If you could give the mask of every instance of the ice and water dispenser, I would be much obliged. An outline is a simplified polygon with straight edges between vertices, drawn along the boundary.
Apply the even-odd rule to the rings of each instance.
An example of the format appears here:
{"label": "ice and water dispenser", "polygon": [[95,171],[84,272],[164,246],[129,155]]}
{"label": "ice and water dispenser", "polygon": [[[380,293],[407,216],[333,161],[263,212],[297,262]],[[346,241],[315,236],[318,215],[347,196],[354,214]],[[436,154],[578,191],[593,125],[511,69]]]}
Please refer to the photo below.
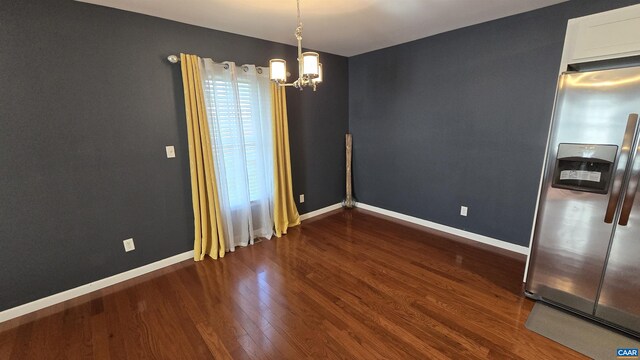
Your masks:
{"label": "ice and water dispenser", "polygon": [[610,181],[612,177],[618,146],[614,145],[578,144],[561,143],[559,144],[554,173],[552,187],[572,190],[605,194],[608,192]]}

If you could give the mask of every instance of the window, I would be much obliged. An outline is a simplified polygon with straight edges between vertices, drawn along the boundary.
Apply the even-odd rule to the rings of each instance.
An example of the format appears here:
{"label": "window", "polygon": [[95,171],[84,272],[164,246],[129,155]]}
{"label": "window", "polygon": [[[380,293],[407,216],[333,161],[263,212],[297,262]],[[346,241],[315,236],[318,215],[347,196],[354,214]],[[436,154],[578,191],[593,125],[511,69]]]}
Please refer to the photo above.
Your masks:
{"label": "window", "polygon": [[213,150],[216,161],[217,177],[223,176],[218,183],[226,188],[230,205],[234,208],[248,200],[252,202],[272,198],[271,177],[272,177],[270,112],[269,105],[268,79],[260,79],[247,73],[246,67],[230,69],[204,79],[204,88]]}

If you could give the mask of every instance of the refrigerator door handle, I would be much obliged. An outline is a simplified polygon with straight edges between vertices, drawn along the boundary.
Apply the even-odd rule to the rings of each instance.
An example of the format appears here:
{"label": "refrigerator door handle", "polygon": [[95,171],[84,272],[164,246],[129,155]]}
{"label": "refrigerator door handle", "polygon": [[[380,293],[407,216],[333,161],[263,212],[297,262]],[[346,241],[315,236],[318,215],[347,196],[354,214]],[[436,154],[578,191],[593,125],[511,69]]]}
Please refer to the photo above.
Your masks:
{"label": "refrigerator door handle", "polygon": [[[629,183],[626,190],[622,207],[621,214],[618,224],[625,227],[628,223],[630,215],[634,202],[635,197],[638,187],[640,180],[640,165],[637,159],[640,153],[640,142],[636,147],[636,154],[635,158],[633,162],[633,166],[629,178]],[[636,114],[630,114],[632,115],[639,116]]]}
{"label": "refrigerator door handle", "polygon": [[[638,114],[629,114],[626,129],[625,131],[618,163],[625,165],[624,169],[628,168],[629,154],[633,145],[636,130],[638,122]],[[619,199],[622,182],[624,177],[623,174],[616,173],[614,179],[613,184],[606,211],[604,221],[606,223],[612,223],[614,218]],[[626,170],[622,170],[623,173]]]}
{"label": "refrigerator door handle", "polygon": [[640,170],[633,175],[635,178],[631,179],[629,184],[623,205],[621,214],[620,219],[618,224],[625,227],[628,223],[633,205],[635,196],[637,190],[640,173]]}

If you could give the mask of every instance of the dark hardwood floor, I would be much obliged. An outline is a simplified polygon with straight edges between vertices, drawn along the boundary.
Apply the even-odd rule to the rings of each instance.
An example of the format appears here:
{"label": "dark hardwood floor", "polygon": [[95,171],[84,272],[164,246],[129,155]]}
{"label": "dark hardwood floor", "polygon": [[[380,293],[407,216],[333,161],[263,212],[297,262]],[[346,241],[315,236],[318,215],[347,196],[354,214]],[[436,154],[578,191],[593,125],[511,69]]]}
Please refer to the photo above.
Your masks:
{"label": "dark hardwood floor", "polygon": [[523,325],[534,303],[522,297],[523,257],[460,241],[454,241],[422,229],[360,210],[340,211],[309,220],[283,238],[260,242],[254,246],[240,249],[221,260],[196,263],[190,260],[0,325],[0,359],[64,359],[85,358],[108,359],[303,359],[333,358],[350,359],[453,359],[481,358],[570,359],[580,355],[526,329]]}

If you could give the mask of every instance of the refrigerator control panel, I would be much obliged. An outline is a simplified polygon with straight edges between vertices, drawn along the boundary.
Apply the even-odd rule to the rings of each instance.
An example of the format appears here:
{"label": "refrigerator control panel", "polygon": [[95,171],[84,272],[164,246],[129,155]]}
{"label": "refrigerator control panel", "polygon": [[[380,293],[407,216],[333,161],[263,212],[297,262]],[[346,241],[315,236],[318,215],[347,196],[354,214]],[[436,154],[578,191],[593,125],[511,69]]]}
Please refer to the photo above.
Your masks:
{"label": "refrigerator control panel", "polygon": [[618,148],[616,145],[584,144],[574,144],[563,143],[559,144],[553,178],[552,187],[572,190],[605,194],[608,192]]}

